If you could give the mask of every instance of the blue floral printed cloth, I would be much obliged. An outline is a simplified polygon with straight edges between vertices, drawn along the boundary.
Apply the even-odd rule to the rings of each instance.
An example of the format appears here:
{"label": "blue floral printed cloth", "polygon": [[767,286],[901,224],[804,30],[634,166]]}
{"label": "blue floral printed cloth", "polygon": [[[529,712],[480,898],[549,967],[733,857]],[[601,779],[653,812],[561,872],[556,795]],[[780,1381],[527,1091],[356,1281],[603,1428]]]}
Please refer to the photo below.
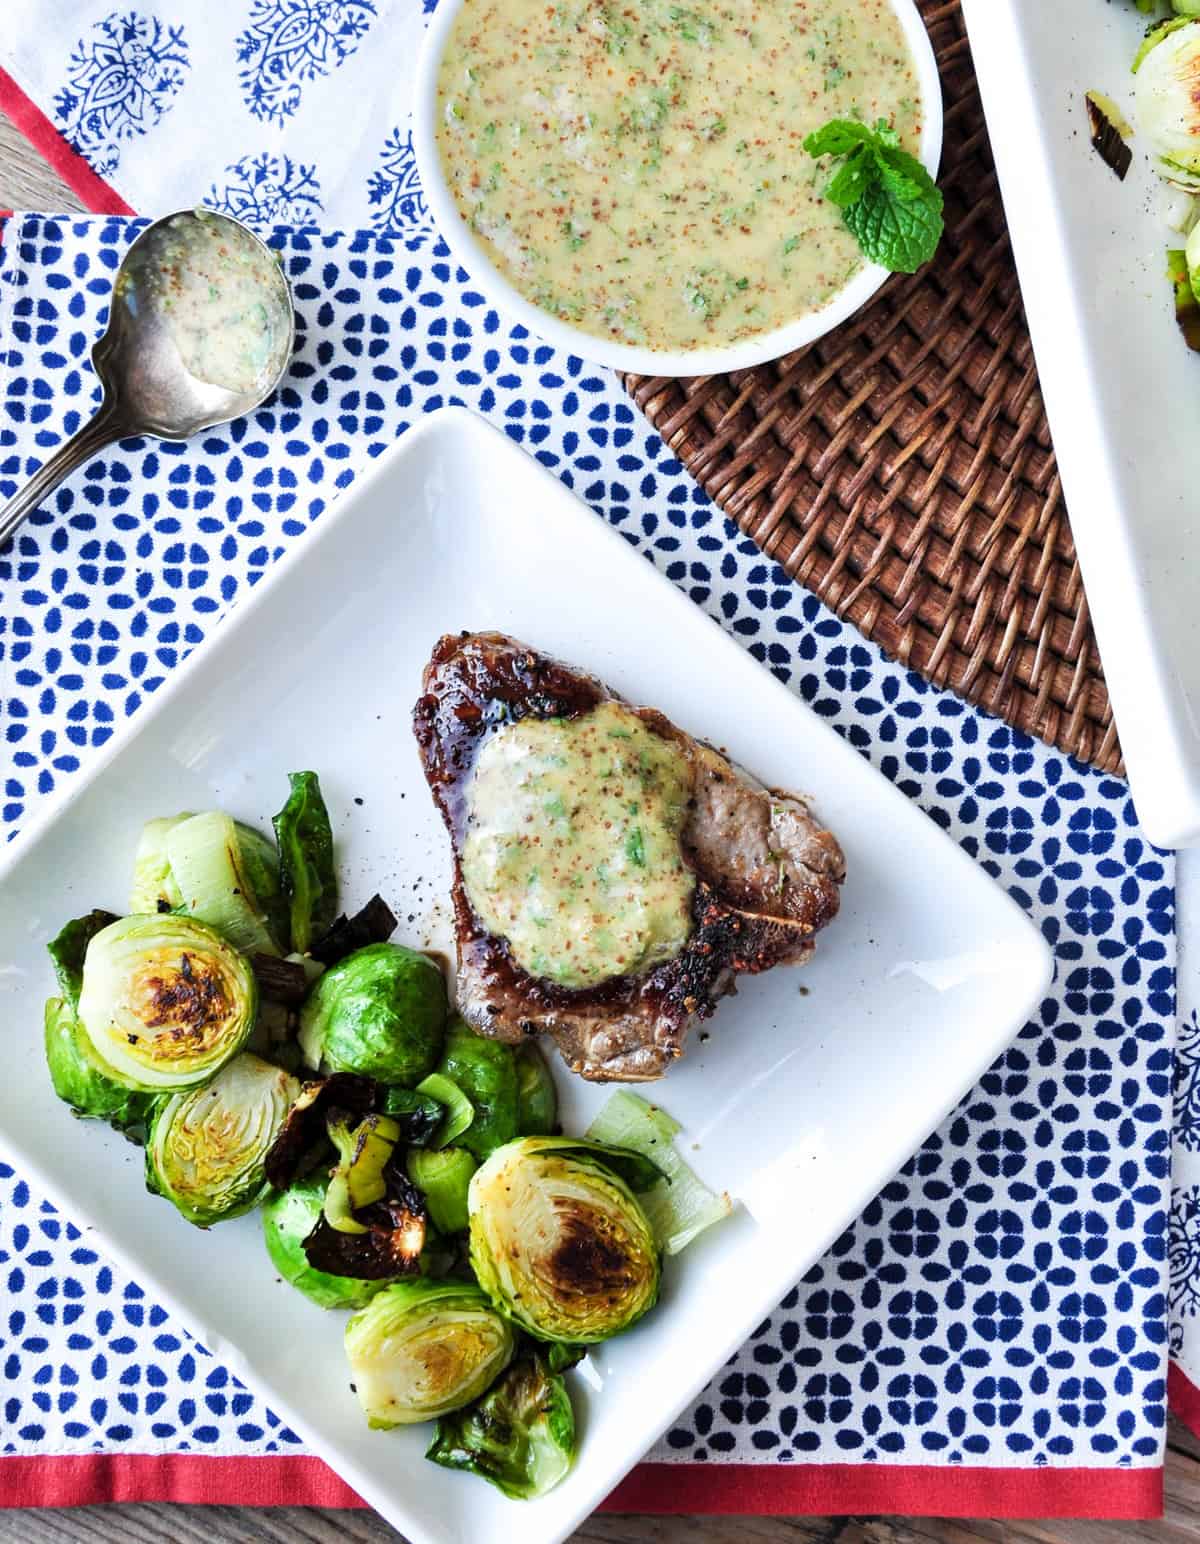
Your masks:
{"label": "blue floral printed cloth", "polygon": [[[608,376],[539,344],[491,310],[437,241],[285,230],[274,233],[301,311],[300,346],[285,388],[268,408],[184,446],[132,441],[97,458],[28,524],[1,565],[6,829],[14,835],[38,800],[67,791],[92,752],[125,726],[173,668],[369,461],[420,415],[456,401],[483,412],[597,510],[920,804],[1031,912],[1058,955],[1058,976],[1038,1018],[664,1439],[656,1457],[710,1462],[863,1461],[976,1465],[1157,1466],[1164,1435],[1174,966],[1172,862],[1141,838],[1124,784],[1076,765],[905,673],[789,581],[722,518]],[[4,1452],[280,1451],[297,1440],[8,1167],[0,1184],[0,1257],[8,1296],[3,1314]],[[87,351],[104,322],[112,274],[136,226],[125,220],[24,218],[9,228],[0,296],[0,478],[7,493],[92,411],[97,390]]]}
{"label": "blue floral printed cloth", "polygon": [[[655,1451],[666,1462],[943,1464],[977,1467],[1156,1468],[1162,1457],[1169,1336],[1183,1364],[1200,1301],[1200,1032],[1193,1021],[1182,1034],[1174,1106],[1183,1179],[1170,1206],[1175,959],[1173,861],[1142,838],[1124,784],[1068,761],[903,671],[791,583],[722,517],[606,374],[543,346],[491,310],[433,233],[413,161],[408,106],[428,0],[168,0],[152,9],[85,0],[49,17],[41,0],[4,0],[0,64],[72,146],[134,208],[153,215],[203,198],[275,234],[301,310],[300,347],[284,390],[266,410],[185,446],[130,442],[99,457],[54,497],[0,560],[0,821],[11,838],[40,800],[69,792],[77,773],[368,461],[422,414],[461,401],[504,427],[905,790],[1029,910],[1058,955],[1057,979],[1039,1014],[980,1085],[800,1284]],[[2,1451],[263,1454],[297,1449],[297,1439],[7,1167],[0,1169]],[[29,217],[8,228],[0,293],[0,491],[7,493],[92,411],[96,391],[87,353],[103,322],[113,272],[136,227],[123,220]]]}

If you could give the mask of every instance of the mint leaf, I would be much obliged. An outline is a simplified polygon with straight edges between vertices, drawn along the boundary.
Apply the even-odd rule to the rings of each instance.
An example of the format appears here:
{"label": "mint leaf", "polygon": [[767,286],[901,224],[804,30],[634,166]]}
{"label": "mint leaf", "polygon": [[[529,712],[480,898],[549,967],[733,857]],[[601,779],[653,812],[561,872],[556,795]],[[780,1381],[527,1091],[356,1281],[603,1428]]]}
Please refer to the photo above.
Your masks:
{"label": "mint leaf", "polygon": [[936,201],[924,195],[900,200],[889,192],[881,179],[874,181],[859,201],[843,211],[843,217],[867,259],[895,272],[912,273],[932,258],[937,249],[943,229],[941,193],[935,189]]}
{"label": "mint leaf", "polygon": [[805,149],[814,156],[845,157],[825,188],[825,196],[842,210],[843,218],[867,259],[896,272],[912,273],[935,254],[943,231],[943,196],[921,162],[900,147],[898,134],[882,119],[873,131],[858,121],[836,119],[806,137]]}
{"label": "mint leaf", "polygon": [[871,130],[864,124],[855,120],[834,119],[807,136],[804,142],[804,149],[814,157],[847,155],[859,145],[873,144],[875,137]]}
{"label": "mint leaf", "polygon": [[864,146],[858,146],[831,179],[825,191],[825,196],[838,207],[845,208],[859,201],[876,174],[873,155]]}

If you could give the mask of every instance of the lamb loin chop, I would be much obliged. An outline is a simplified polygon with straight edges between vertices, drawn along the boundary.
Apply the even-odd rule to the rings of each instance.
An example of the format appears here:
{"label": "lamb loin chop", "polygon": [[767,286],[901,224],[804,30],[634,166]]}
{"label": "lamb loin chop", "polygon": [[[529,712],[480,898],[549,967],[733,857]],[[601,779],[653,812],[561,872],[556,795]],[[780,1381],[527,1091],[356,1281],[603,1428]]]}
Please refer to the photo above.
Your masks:
{"label": "lamb loin chop", "polygon": [[797,796],[762,788],[717,751],[686,734],[654,709],[628,706],[593,678],[503,635],[462,633],[440,639],[425,670],[413,725],[428,783],[448,827],[453,848],[459,1011],[478,1033],[510,1042],[549,1033],[572,1070],[592,1080],[649,1080],[659,1077],[682,1051],[689,1025],[711,1015],[738,975],[808,960],[815,934],[836,916],[845,866],[838,843]]}

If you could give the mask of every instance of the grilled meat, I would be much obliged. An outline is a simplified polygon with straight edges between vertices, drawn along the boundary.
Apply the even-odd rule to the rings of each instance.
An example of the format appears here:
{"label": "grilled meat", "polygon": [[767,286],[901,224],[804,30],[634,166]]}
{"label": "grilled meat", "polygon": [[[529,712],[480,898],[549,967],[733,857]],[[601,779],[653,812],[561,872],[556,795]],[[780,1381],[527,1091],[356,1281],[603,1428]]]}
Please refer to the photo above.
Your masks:
{"label": "grilled meat", "polygon": [[512,1042],[532,1034],[551,1034],[570,1068],[588,1079],[634,1081],[658,1078],[681,1053],[689,1025],[711,1015],[739,973],[757,973],[776,965],[804,963],[814,950],[814,934],[836,916],[845,861],[837,842],[798,796],[762,788],[714,749],[693,739],[652,708],[628,708],[646,729],[679,749],[690,792],[678,839],[688,876],[691,916],[685,944],[671,957],[581,988],[533,973],[518,963],[509,941],[486,927],[470,899],[462,858],[472,824],[471,785],[481,748],[501,727],[532,718],[560,723],[578,720],[615,699],[599,681],[499,633],[443,636],[424,671],[423,692],[414,709],[414,729],[427,779],[451,835],[455,865],[453,897],[458,945],[459,1010],[478,1033]]}

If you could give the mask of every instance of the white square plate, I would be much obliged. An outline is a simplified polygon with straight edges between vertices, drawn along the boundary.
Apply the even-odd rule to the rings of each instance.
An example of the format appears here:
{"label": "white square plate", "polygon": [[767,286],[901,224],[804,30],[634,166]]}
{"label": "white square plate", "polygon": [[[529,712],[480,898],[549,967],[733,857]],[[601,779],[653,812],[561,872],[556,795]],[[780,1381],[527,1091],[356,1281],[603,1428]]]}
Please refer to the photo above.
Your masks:
{"label": "white square plate", "polygon": [[1133,166],[1122,184],[1091,148],[1083,93],[1099,88],[1128,111],[1133,55],[1147,20],[1126,0],[964,0],[964,9],[1070,519],[1133,794],[1142,826],[1153,841],[1165,848],[1200,844],[1200,568],[1193,553],[1200,520],[1200,447],[1195,428],[1200,401],[1200,358],[1188,351],[1176,328],[1165,262],[1169,234],[1161,216],[1162,194],[1142,136],[1132,140]]}
{"label": "white square plate", "polygon": [[[0,884],[0,1020],[6,1027],[6,1075],[0,1082],[0,1141],[75,1218],[92,1222],[102,1244],[304,1436],[366,1500],[418,1544],[496,1541],[520,1534],[524,1544],[553,1544],[572,1532],[1000,1052],[1043,995],[1051,970],[1048,948],[1014,903],[911,803],[527,455],[465,412],[447,409],[416,429],[357,482],[184,668],[67,805],[50,813],[16,845]],[[429,1430],[369,1432],[349,1386],[340,1313],[323,1313],[274,1276],[254,1216],[199,1232],[142,1189],[139,1154],[100,1126],[71,1120],[53,1097],[41,1058],[40,1009],[52,981],[43,946],[65,919],[98,905],[120,908],[137,831],[148,814],[216,805],[261,822],[279,805],[288,769],[317,767],[335,817],[350,906],[379,888],[403,917],[399,939],[446,936],[436,898],[448,892],[448,846],[423,780],[408,722],[423,663],[437,635],[462,627],[503,629],[599,674],[627,697],[658,706],[691,731],[729,749],[767,783],[809,791],[846,848],[849,870],[842,913],[802,974],[780,969],[743,985],[660,1088],[699,1172],[741,1202],[736,1214],[667,1268],[662,1305],[629,1335],[597,1349],[572,1379],[582,1438],[578,1466],[557,1491],[538,1503],[510,1503],[484,1483],[423,1461]],[[566,1129],[581,1131],[607,1093],[559,1074]]]}

